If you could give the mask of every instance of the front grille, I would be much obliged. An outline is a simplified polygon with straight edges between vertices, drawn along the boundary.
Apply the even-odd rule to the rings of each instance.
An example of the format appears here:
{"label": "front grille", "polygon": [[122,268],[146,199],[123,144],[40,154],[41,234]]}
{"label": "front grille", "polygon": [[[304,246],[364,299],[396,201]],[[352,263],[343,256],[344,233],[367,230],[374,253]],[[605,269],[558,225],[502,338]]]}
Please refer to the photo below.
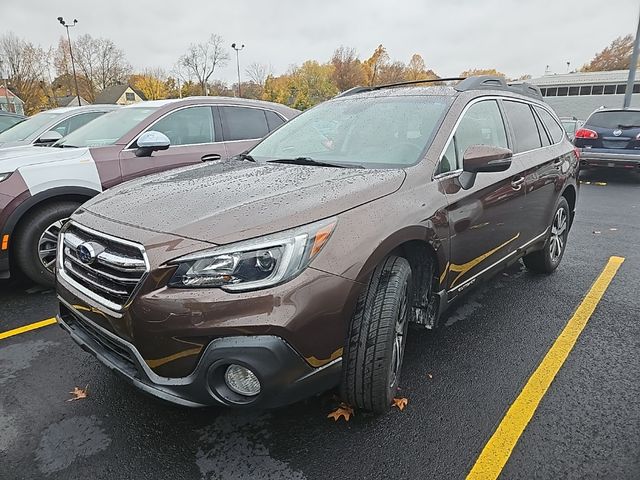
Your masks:
{"label": "front grille", "polygon": [[[145,275],[148,271],[148,265],[144,249],[141,245],[94,231],[73,223],[61,234],[61,247],[60,252],[61,258],[59,263],[60,273],[69,282],[89,291],[94,298],[109,308],[119,310],[126,304]],[[78,250],[81,245],[89,245],[94,255],[87,261]]]}

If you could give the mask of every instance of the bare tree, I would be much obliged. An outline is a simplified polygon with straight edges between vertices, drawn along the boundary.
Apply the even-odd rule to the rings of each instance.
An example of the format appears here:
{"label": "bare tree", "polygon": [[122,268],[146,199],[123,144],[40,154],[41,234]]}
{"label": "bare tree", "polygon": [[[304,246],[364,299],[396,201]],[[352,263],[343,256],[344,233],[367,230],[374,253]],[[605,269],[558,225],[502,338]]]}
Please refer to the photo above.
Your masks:
{"label": "bare tree", "polygon": [[250,81],[259,86],[263,88],[265,84],[267,77],[272,74],[272,68],[270,65],[253,62],[245,70],[245,74],[249,77]]}
{"label": "bare tree", "polygon": [[207,83],[212,76],[216,68],[226,65],[229,59],[229,55],[223,46],[223,38],[216,34],[212,34],[206,42],[191,45],[185,54],[181,56],[178,62],[186,71],[190,79],[194,79],[199,83],[203,95],[208,95]]}
{"label": "bare tree", "polygon": [[10,32],[0,37],[0,56],[3,60],[5,73],[8,77],[9,86],[26,104],[27,113],[33,113],[38,111],[46,104],[47,95],[45,89],[46,81],[45,75],[49,67],[47,53],[42,48],[24,40]]}

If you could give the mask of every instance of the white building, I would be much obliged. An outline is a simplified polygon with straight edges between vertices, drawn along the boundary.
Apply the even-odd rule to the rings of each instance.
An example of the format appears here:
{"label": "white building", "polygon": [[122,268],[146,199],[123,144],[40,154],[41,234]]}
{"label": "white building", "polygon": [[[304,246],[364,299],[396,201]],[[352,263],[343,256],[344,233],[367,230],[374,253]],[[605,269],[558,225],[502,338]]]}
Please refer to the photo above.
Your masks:
{"label": "white building", "polygon": [[[527,82],[536,85],[540,88],[545,100],[556,112],[559,116],[574,117],[584,120],[595,110],[601,107],[612,108],[622,108],[629,70],[617,70],[615,71],[593,72],[580,72],[564,74],[553,74],[527,80]],[[631,103],[632,107],[640,107],[640,70],[635,79]]]}

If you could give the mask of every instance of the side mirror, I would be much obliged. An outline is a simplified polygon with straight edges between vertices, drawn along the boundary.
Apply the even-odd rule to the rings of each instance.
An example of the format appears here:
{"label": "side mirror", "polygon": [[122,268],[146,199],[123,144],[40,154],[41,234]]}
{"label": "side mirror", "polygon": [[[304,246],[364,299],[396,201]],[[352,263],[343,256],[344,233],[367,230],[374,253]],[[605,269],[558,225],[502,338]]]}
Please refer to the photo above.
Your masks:
{"label": "side mirror", "polygon": [[463,171],[459,178],[460,183],[463,189],[468,189],[472,187],[475,181],[476,175],[483,172],[501,172],[509,169],[512,161],[513,152],[509,149],[494,146],[482,145],[472,145],[467,148],[463,156]]}
{"label": "side mirror", "polygon": [[50,145],[60,140],[63,136],[58,132],[54,130],[49,130],[41,135],[35,142],[35,144],[42,145]]}
{"label": "side mirror", "polygon": [[149,156],[155,151],[168,149],[170,145],[170,139],[163,133],[151,130],[144,133],[136,141],[138,147],[135,152],[136,157]]}

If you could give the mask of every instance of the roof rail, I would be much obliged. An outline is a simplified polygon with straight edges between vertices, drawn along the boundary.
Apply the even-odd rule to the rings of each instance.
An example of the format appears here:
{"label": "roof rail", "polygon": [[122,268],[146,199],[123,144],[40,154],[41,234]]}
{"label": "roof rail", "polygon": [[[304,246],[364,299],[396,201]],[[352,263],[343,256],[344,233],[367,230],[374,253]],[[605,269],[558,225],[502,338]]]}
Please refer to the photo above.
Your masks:
{"label": "roof rail", "polygon": [[543,99],[540,89],[536,86],[525,82],[516,82],[508,83],[503,77],[487,75],[482,76],[441,78],[416,80],[373,86],[357,86],[338,94],[335,98],[345,97],[364,92],[373,91],[388,88],[425,83],[443,82],[452,81],[460,81],[454,87],[456,91],[461,92],[484,89],[491,90],[504,90],[539,99]]}
{"label": "roof rail", "polygon": [[347,90],[337,95],[335,98],[344,97],[367,91],[373,91],[388,88],[425,83],[430,83],[452,81],[457,81],[464,80],[464,77],[452,77],[450,78],[436,78],[405,81],[396,83],[370,86],[357,86]]}

